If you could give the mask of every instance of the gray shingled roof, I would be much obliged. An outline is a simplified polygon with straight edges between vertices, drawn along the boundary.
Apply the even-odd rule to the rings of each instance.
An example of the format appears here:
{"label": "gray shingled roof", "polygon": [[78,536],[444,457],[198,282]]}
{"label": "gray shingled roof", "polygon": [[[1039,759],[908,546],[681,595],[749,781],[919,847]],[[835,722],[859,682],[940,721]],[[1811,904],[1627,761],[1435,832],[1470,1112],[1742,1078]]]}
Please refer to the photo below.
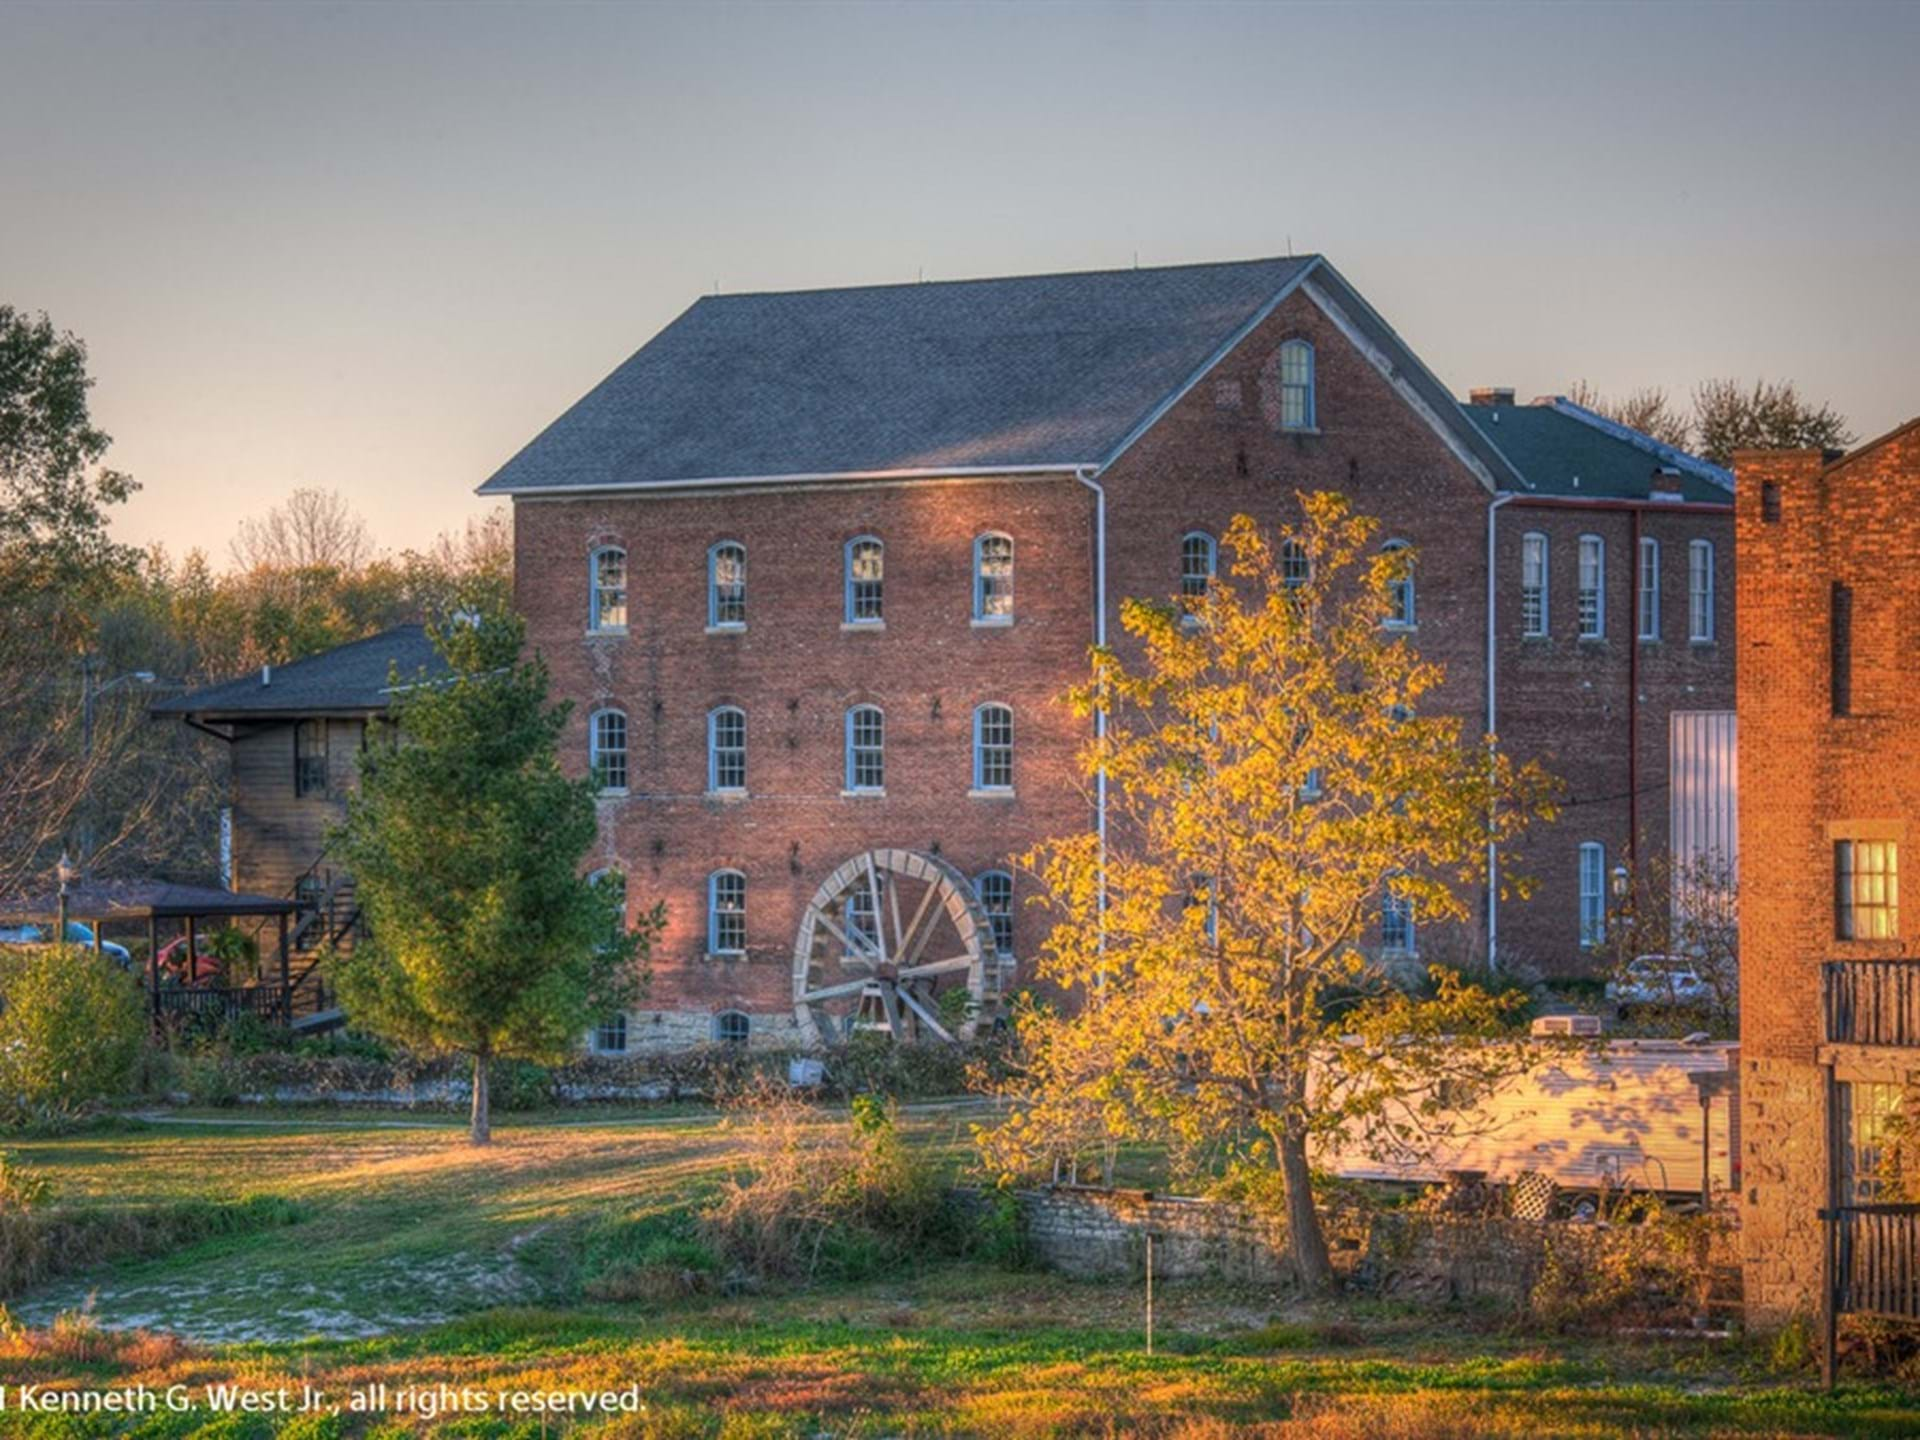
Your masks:
{"label": "gray shingled roof", "polygon": [[420,624],[402,626],[272,669],[270,683],[263,684],[260,672],[163,701],[151,707],[154,714],[188,714],[208,718],[385,710],[391,695],[391,677],[396,671],[403,681],[444,674],[447,668]]}
{"label": "gray shingled roof", "polygon": [[704,479],[989,468],[1060,468],[1098,464],[1155,408],[1318,262],[1315,256],[1189,266],[702,298],[560,417],[481,487],[481,493],[639,485]]}
{"label": "gray shingled roof", "polygon": [[1731,505],[1733,474],[1560,398],[1523,405],[1465,405],[1462,409],[1525,478],[1528,493],[1550,496],[1646,500],[1654,490],[1680,494],[1685,501]]}

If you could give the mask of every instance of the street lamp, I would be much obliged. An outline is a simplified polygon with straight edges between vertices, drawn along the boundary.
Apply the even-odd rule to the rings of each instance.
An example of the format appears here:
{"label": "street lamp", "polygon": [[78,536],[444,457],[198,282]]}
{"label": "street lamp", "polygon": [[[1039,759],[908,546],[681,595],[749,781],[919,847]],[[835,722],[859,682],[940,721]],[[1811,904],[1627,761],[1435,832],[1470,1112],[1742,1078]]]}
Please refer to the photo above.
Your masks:
{"label": "street lamp", "polygon": [[78,876],[78,871],[67,852],[63,849],[56,868],[59,885],[58,896],[58,927],[57,944],[66,944],[70,884]]}
{"label": "street lamp", "polygon": [[1611,875],[1612,894],[1616,900],[1624,900],[1628,894],[1629,873],[1624,864],[1617,864]]}

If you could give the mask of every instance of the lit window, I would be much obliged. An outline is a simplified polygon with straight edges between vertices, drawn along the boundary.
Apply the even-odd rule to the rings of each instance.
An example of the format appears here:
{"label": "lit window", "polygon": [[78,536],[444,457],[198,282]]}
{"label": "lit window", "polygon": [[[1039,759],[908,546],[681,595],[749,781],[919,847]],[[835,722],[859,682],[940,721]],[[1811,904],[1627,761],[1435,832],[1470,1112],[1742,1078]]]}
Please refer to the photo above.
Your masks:
{"label": "lit window", "polygon": [[849,791],[876,792],[884,789],[884,745],[885,725],[883,712],[876,706],[864,705],[848,710],[846,720],[846,787]]}
{"label": "lit window", "polygon": [[1011,619],[1013,613],[1014,577],[1013,540],[1004,534],[986,534],[974,541],[974,584],[973,617],[977,620]]}
{"label": "lit window", "polygon": [[1282,429],[1293,430],[1313,429],[1316,424],[1313,347],[1306,340],[1294,339],[1284,342],[1280,348],[1280,424]]}
{"label": "lit window", "polygon": [[1837,938],[1848,940],[1884,940],[1898,937],[1898,903],[1897,842],[1890,840],[1842,840],[1835,843],[1835,898]]}
{"label": "lit window", "polygon": [[1692,642],[1711,643],[1715,636],[1715,595],[1714,548],[1712,542],[1696,538],[1689,545],[1689,637]]}
{"label": "lit window", "polygon": [[1385,624],[1394,628],[1413,628],[1417,621],[1415,585],[1412,555],[1407,541],[1389,540],[1382,548],[1384,553],[1399,555],[1396,574],[1388,583],[1389,609]]}
{"label": "lit window", "polygon": [[1889,1144],[1897,1144],[1905,1127],[1902,1117],[1906,1087],[1898,1083],[1845,1081],[1838,1083],[1838,1115],[1842,1131],[1838,1144],[1842,1203],[1867,1204],[1898,1198],[1890,1193],[1890,1177],[1885,1163]]}
{"label": "lit window", "polygon": [[1598,946],[1604,941],[1606,928],[1605,869],[1605,847],[1597,842],[1585,842],[1579,848],[1579,911],[1580,943],[1586,947]]}
{"label": "lit window", "polygon": [[623,632],[628,625],[626,551],[617,547],[603,547],[593,552],[590,563],[590,581],[591,587],[589,629],[598,632]]}
{"label": "lit window", "polygon": [[744,1046],[749,1042],[751,1022],[747,1015],[738,1011],[725,1011],[715,1016],[714,1031],[716,1041],[722,1045]]}
{"label": "lit window", "polygon": [[1523,634],[1529,637],[1545,637],[1548,633],[1548,541],[1545,534],[1534,532],[1522,536],[1522,580],[1521,609]]}
{"label": "lit window", "polygon": [[735,706],[715,708],[708,716],[709,766],[708,787],[717,792],[745,791],[746,787],[746,719],[744,712]]}
{"label": "lit window", "polygon": [[1582,535],[1579,542],[1578,605],[1579,636],[1584,639],[1604,638],[1605,633],[1605,547],[1603,538],[1595,535]]}
{"label": "lit window", "polygon": [[849,624],[880,624],[883,619],[884,545],[878,538],[867,536],[848,541],[845,551],[845,621]]}
{"label": "lit window", "polygon": [[1012,877],[1005,871],[988,871],[979,876],[975,883],[978,895],[989,920],[996,950],[1004,957],[1013,955]]}
{"label": "lit window", "polygon": [[1180,592],[1183,598],[1196,599],[1205,597],[1216,571],[1217,548],[1213,537],[1203,532],[1194,531],[1183,536],[1181,547],[1181,581]]}
{"label": "lit window", "polygon": [[979,706],[974,713],[974,788],[980,790],[1005,790],[1013,787],[1013,719],[1011,709],[1004,705],[991,703]]}
{"label": "lit window", "polygon": [[595,1030],[593,1046],[596,1052],[604,1054],[624,1054],[627,1049],[627,1016],[623,1013],[616,1013],[601,1020]]}
{"label": "lit window", "polygon": [[743,545],[730,541],[717,544],[709,551],[708,563],[709,585],[709,626],[716,628],[739,628],[746,624],[746,552]]}
{"label": "lit window", "polygon": [[1383,950],[1397,954],[1412,954],[1415,950],[1412,899],[1389,885],[1382,897],[1381,928]]}
{"label": "lit window", "polygon": [[1281,544],[1281,578],[1284,589],[1295,592],[1303,588],[1310,582],[1312,574],[1311,559],[1304,545],[1299,541],[1289,538]]}
{"label": "lit window", "polygon": [[295,755],[294,784],[296,797],[325,797],[329,791],[327,734],[325,722],[320,720],[302,720],[295,726]]}
{"label": "lit window", "polygon": [[746,881],[742,873],[735,870],[720,870],[710,874],[708,884],[708,949],[713,954],[740,954],[746,951],[746,912],[745,903]]}
{"label": "lit window", "polygon": [[1643,537],[1639,543],[1638,572],[1638,639],[1645,641],[1658,641],[1660,634],[1660,563],[1659,542],[1651,537]]}
{"label": "lit window", "polygon": [[628,785],[628,734],[627,717],[619,709],[605,709],[594,713],[590,725],[590,767],[601,789],[624,792]]}

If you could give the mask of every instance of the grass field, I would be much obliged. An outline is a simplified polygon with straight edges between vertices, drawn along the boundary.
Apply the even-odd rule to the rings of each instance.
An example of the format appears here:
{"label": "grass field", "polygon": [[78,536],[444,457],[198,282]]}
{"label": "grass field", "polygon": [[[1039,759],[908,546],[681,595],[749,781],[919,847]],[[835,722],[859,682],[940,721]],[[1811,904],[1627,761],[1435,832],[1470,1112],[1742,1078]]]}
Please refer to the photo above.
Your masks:
{"label": "grass field", "polygon": [[[952,1261],[831,1288],[610,1303],[582,1299],[581,1237],[594,1222],[680,1211],[716,1186],[738,1138],[710,1115],[661,1113],[505,1125],[492,1152],[470,1151],[458,1126],[348,1117],[163,1125],[13,1145],[67,1197],[128,1203],[270,1194],[298,1200],[303,1220],[57,1284],[16,1301],[12,1314],[28,1325],[0,1341],[0,1385],[122,1386],[239,1383],[253,1392],[309,1384],[335,1404],[364,1387],[472,1387],[489,1395],[490,1413],[432,1422],[413,1414],[213,1415],[206,1409],[123,1418],[23,1415],[12,1399],[0,1413],[6,1433],[343,1436],[441,1427],[443,1433],[542,1436],[556,1422],[492,1414],[499,1392],[640,1388],[643,1413],[578,1423],[583,1430],[636,1435],[1165,1434],[1197,1437],[1251,1430],[1302,1436],[1920,1435],[1920,1397],[1892,1384],[1847,1384],[1832,1398],[1741,1342],[1537,1337],[1472,1312],[1435,1315],[1358,1301],[1311,1308],[1272,1294],[1164,1285],[1158,1298],[1157,1354],[1144,1354],[1139,1290]],[[966,1113],[934,1110],[907,1117],[915,1141],[957,1158],[964,1153]],[[55,1318],[85,1308],[106,1330]]]}

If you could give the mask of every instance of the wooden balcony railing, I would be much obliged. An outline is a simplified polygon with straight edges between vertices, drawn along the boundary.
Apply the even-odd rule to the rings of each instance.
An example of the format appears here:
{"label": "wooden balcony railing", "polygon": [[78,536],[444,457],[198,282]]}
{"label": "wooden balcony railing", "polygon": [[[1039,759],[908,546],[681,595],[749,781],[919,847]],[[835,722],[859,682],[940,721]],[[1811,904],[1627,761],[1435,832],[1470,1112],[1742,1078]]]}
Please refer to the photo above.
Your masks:
{"label": "wooden balcony railing", "polygon": [[1908,1047],[1920,1047],[1920,959],[1827,961],[1823,965],[1823,1008],[1826,1043]]}
{"label": "wooden balcony railing", "polygon": [[1904,1319],[1920,1319],[1920,1204],[1851,1204],[1821,1213],[1828,1222],[1829,1271],[1834,1289],[1833,1308],[1837,1313],[1872,1315]]}

